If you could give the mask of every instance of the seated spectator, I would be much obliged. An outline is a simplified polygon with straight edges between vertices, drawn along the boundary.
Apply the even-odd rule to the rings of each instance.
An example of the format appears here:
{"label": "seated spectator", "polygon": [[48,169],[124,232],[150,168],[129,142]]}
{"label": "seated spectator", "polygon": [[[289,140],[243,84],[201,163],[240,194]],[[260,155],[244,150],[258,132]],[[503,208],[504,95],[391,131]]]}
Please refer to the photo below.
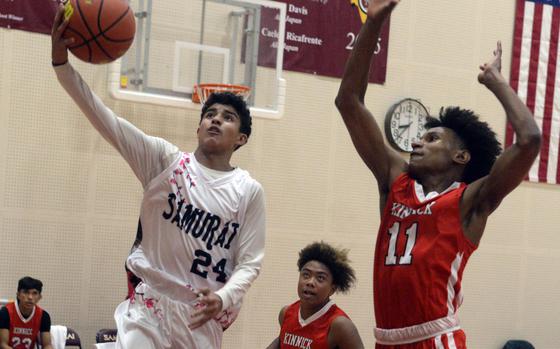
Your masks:
{"label": "seated spectator", "polygon": [[26,349],[35,348],[36,344],[40,344],[43,349],[52,349],[50,332],[51,322],[49,314],[37,305],[42,296],[42,291],[43,285],[41,281],[30,277],[24,277],[18,281],[17,296],[15,302],[10,302],[0,310],[0,349]]}

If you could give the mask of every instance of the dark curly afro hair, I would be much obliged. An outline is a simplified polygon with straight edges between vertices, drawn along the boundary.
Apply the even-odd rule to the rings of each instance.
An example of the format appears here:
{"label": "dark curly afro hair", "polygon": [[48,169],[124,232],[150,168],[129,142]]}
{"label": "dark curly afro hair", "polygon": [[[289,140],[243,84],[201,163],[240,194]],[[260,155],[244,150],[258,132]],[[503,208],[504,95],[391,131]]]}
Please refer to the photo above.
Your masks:
{"label": "dark curly afro hair", "polygon": [[322,241],[320,242],[315,242],[302,249],[299,253],[299,258],[297,263],[299,272],[301,271],[304,265],[310,261],[317,261],[323,264],[328,268],[332,275],[334,284],[337,292],[346,293],[352,286],[356,280],[354,271],[350,264],[348,257],[348,250],[335,248]]}
{"label": "dark curly afro hair", "polygon": [[470,154],[472,159],[467,163],[463,176],[463,182],[470,183],[488,175],[496,159],[500,154],[502,149],[499,141],[497,140],[496,135],[490,128],[486,122],[480,121],[478,116],[472,111],[453,106],[440,109],[439,118],[432,117],[428,117],[425,128],[444,127],[454,131]]}

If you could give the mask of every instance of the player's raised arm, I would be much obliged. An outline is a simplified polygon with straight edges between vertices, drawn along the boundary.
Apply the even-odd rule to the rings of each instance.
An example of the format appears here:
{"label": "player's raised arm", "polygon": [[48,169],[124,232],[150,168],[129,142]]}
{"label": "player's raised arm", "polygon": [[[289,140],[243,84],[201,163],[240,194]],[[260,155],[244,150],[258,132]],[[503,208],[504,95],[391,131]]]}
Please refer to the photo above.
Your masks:
{"label": "player's raised arm", "polygon": [[522,182],[529,170],[540,150],[541,138],[540,131],[530,111],[513,90],[501,73],[501,64],[502,48],[499,41],[491,61],[480,66],[481,71],[478,77],[479,82],[484,85],[495,95],[502,105],[506,113],[507,119],[511,124],[515,132],[516,142],[504,151],[494,164],[488,176],[484,177],[470,185],[466,190],[462,206],[462,214],[467,236],[475,243],[480,240],[486,219],[498,206],[503,198]]}
{"label": "player's raised arm", "polygon": [[68,21],[64,17],[64,7],[60,4],[54,20],[51,34],[52,46],[52,63],[59,82],[94,127],[123,157],[128,163],[144,187],[153,178],[166,168],[172,160],[167,155],[176,152],[176,147],[158,138],[147,135],[129,122],[115,115],[89,87],[77,71],[75,71],[68,61],[68,45],[72,44],[72,39],[64,39],[63,34],[68,26]]}
{"label": "player's raised arm", "polygon": [[381,131],[371,114],[364,104],[364,98],[368,83],[369,71],[380,31],[383,24],[400,0],[376,0],[370,2],[368,10],[368,17],[359,34],[355,45],[346,64],[345,70],[335,103],[343,119],[352,139],[354,146],[363,160],[376,177],[382,197],[387,193],[394,178],[406,169],[406,162],[394,151],[385,144]]}
{"label": "player's raised arm", "polygon": [[65,64],[68,60],[68,51],[67,47],[73,42],[73,39],[64,39],[63,34],[68,26],[68,20],[64,18],[64,6],[60,4],[53,22],[53,26],[51,31],[52,49],[51,53],[52,57],[52,62],[53,66],[57,66]]}

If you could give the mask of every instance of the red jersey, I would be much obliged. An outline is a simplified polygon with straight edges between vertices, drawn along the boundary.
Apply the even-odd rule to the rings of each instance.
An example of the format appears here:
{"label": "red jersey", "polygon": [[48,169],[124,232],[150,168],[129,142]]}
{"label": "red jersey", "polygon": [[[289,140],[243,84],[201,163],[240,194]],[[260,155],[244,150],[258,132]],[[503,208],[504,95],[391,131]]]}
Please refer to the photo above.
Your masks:
{"label": "red jersey", "polygon": [[[374,267],[374,299],[376,320],[378,329],[395,329],[408,327],[403,333],[410,338],[429,338],[434,332],[432,325],[437,319],[440,332],[459,328],[455,314],[462,301],[461,282],[463,272],[469,257],[476,248],[465,236],[462,228],[459,205],[461,197],[466,187],[465,183],[455,183],[442,193],[430,193],[425,197],[421,186],[405,173],[397,178],[392,186],[385,206],[376,244]],[[409,335],[419,326],[428,322],[432,323],[413,335]]]}
{"label": "red jersey", "polygon": [[300,300],[289,306],[285,312],[279,338],[281,349],[323,349],[328,348],[328,336],[331,324],[337,317],[341,316],[348,317],[345,312],[338,307],[331,301],[320,310],[305,320],[300,317]]}
{"label": "red jersey", "polygon": [[40,330],[43,311],[39,306],[35,306],[33,312],[27,319],[22,316],[16,304],[13,302],[6,305],[10,319],[9,338],[9,344],[14,349],[30,349],[34,348],[38,338]]}

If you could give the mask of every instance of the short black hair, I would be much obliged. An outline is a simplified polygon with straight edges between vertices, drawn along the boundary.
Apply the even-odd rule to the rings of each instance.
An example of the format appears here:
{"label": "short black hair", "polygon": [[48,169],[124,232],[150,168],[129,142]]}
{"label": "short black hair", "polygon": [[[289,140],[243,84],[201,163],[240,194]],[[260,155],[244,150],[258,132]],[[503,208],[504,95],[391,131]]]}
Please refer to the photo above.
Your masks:
{"label": "short black hair", "polygon": [[321,241],[322,242],[315,242],[302,249],[299,253],[299,258],[297,263],[299,272],[301,271],[305,264],[311,261],[316,261],[322,263],[328,268],[332,275],[334,284],[337,292],[345,293],[349,290],[356,280],[354,269],[350,265],[350,261],[348,258],[348,250],[346,249],[335,248],[325,242]]}
{"label": "short black hair", "polygon": [[217,92],[211,94],[204,104],[201,113],[201,121],[208,108],[215,104],[229,105],[235,109],[240,118],[240,132],[244,134],[249,138],[251,133],[252,123],[252,118],[250,114],[250,111],[246,103],[242,97],[233,93],[229,92]]}
{"label": "short black hair", "polygon": [[429,116],[425,125],[426,129],[437,127],[442,127],[450,129],[457,135],[472,157],[466,165],[462,180],[467,183],[471,183],[484,176],[488,175],[495,161],[500,154],[502,149],[500,143],[497,139],[496,134],[489,126],[486,122],[480,121],[478,116],[473,111],[453,106],[444,108],[442,107],[439,114],[439,118]]}
{"label": "short black hair", "polygon": [[25,276],[18,281],[18,286],[17,291],[19,292],[23,290],[30,290],[35,289],[40,293],[42,292],[43,284],[40,280],[27,276]]}

